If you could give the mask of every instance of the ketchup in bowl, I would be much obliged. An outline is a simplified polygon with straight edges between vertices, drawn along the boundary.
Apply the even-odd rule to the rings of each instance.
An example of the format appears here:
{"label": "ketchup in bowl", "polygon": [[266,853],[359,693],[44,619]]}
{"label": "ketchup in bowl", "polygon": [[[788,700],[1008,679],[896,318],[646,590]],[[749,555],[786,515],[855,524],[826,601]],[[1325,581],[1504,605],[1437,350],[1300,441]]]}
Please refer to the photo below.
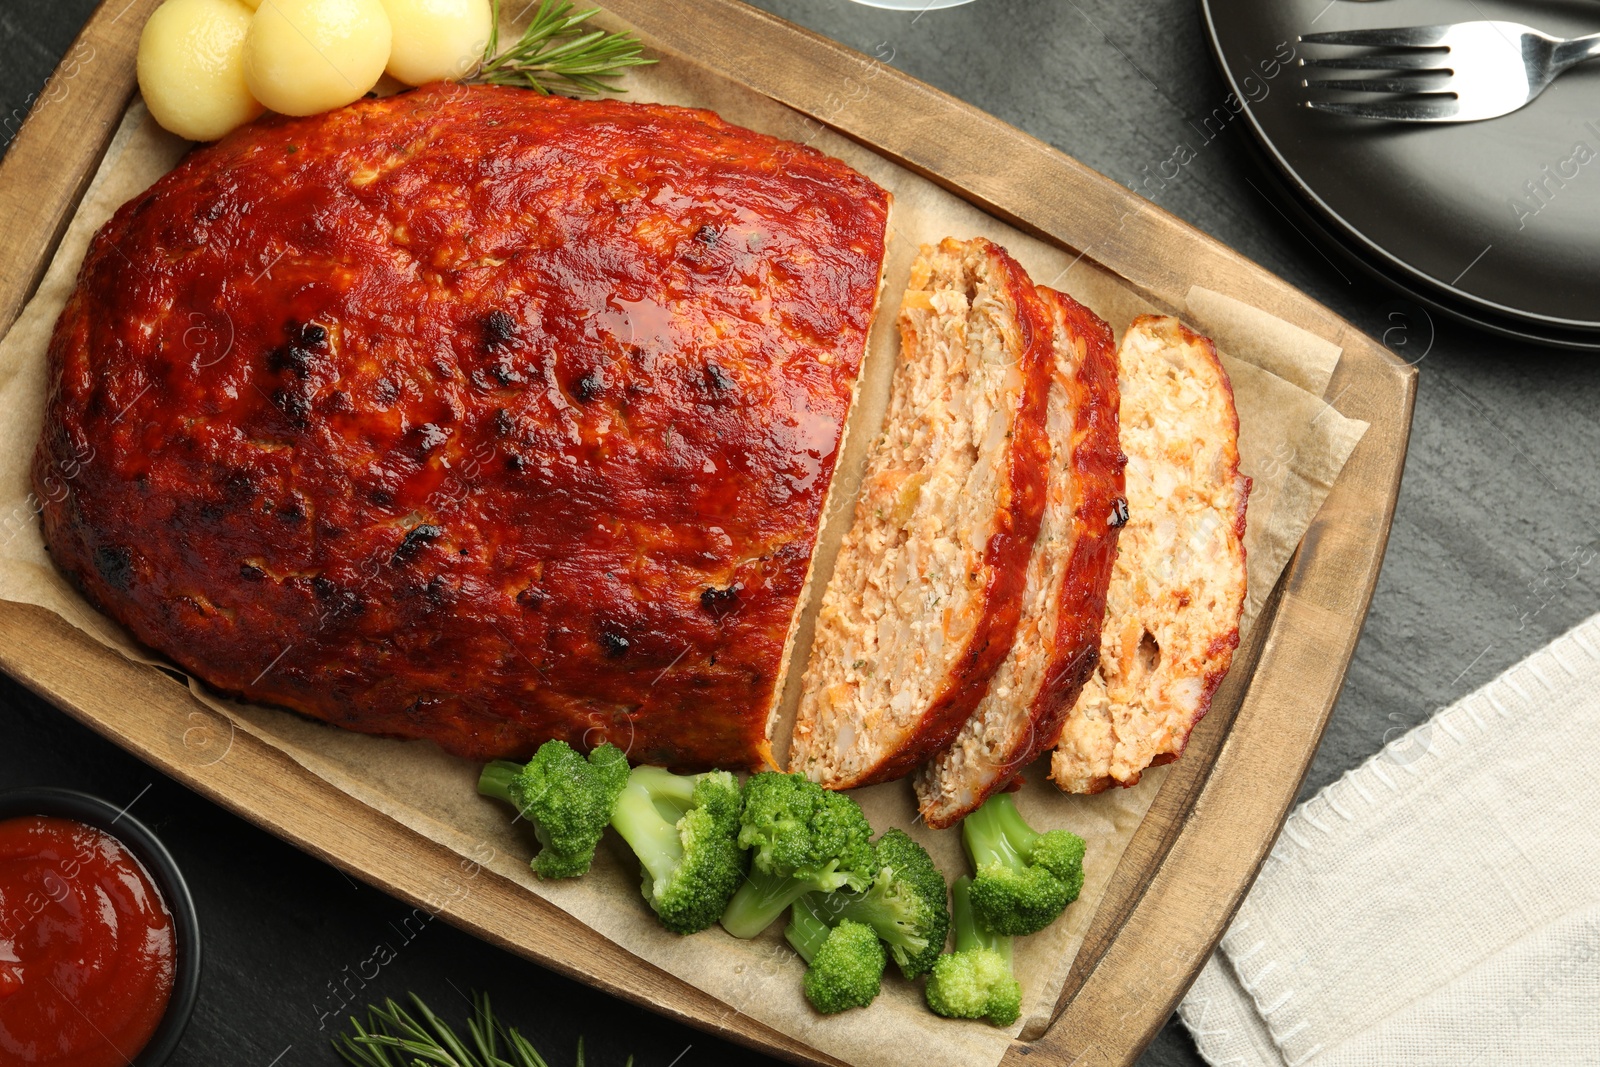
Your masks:
{"label": "ketchup in bowl", "polygon": [[138,1056],[162,1021],[172,994],[176,970],[176,924],[151,875],[127,846],[103,830],[63,817],[23,816],[0,820],[0,1063],[57,1067],[123,1067]]}

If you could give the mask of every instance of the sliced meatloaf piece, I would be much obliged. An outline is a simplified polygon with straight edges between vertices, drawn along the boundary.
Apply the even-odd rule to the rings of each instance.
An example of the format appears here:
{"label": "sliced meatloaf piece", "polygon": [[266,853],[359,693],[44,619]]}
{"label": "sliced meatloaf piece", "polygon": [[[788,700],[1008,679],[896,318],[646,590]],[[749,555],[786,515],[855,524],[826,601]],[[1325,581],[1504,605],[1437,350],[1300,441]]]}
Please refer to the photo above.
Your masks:
{"label": "sliced meatloaf piece", "polygon": [[1096,665],[1118,535],[1128,513],[1122,499],[1124,458],[1119,443],[1117,368],[1113,333],[1103,320],[1064,294],[1041,288],[1054,317],[1054,374],[1048,401],[1048,428],[1052,447],[1045,512],[1028,570],[1020,624],[1011,652],[994,676],[987,693],[951,744],[921,768],[915,782],[921,813],[930,827],[945,828],[961,820],[1041,753],[1055,746],[1063,720]]}
{"label": "sliced meatloaf piece", "polygon": [[1099,663],[1064,725],[1050,775],[1065,792],[1096,793],[1113,784],[1134,785],[1145,768],[1176,760],[1231,664],[1246,593],[1244,534],[1250,479],[1239,472],[1238,425],[1231,386],[1212,343],[1169,317],[1144,316],[1130,326],[1119,349],[1121,444],[1128,457],[1126,489],[1130,519],[1122,532],[1109,592]]}
{"label": "sliced meatloaf piece", "polygon": [[789,755],[791,769],[832,788],[848,788],[901,777],[948,743],[976,706],[1015,638],[1029,558],[1044,507],[1049,444],[1044,418],[1053,357],[1050,312],[1024,271],[1004,250],[984,240],[946,240],[917,258],[900,313],[902,346],[883,432],[868,465],[853,519],[822,601]]}

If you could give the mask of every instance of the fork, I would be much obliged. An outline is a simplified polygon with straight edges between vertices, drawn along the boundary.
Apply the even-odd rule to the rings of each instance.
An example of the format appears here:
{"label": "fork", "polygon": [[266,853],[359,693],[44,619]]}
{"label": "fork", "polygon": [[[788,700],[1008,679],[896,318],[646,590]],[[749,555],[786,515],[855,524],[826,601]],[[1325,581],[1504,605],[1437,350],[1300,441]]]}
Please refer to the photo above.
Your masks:
{"label": "fork", "polygon": [[1298,39],[1305,44],[1353,46],[1385,51],[1299,60],[1303,67],[1375,72],[1382,76],[1301,80],[1308,89],[1380,94],[1392,99],[1363,101],[1309,100],[1307,107],[1365,119],[1429,122],[1468,122],[1494,118],[1516,111],[1538,96],[1555,78],[1575,64],[1600,55],[1600,33],[1564,40],[1520,24],[1500,21],[1475,21],[1454,24],[1324,32],[1304,35]]}

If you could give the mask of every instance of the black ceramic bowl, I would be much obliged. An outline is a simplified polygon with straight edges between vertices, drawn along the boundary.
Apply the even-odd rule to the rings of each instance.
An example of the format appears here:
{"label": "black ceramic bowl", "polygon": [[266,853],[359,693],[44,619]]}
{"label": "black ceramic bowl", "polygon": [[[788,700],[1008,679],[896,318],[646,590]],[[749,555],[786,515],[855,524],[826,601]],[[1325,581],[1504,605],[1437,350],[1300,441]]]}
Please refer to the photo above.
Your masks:
{"label": "black ceramic bowl", "polygon": [[201,960],[199,923],[192,896],[176,863],[156,836],[123,809],[88,794],[58,788],[23,788],[0,792],[0,820],[26,816],[60,817],[95,827],[118,839],[139,859],[159,889],[175,925],[176,973],[166,1013],[144,1049],[134,1059],[131,1067],[162,1067],[176,1050],[198,998]]}

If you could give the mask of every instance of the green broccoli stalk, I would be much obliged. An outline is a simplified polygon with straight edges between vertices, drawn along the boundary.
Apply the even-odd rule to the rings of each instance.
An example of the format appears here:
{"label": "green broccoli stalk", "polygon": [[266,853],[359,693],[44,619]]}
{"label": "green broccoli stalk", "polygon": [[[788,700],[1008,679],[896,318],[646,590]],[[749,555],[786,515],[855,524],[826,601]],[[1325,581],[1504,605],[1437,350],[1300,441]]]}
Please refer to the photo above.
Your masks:
{"label": "green broccoli stalk", "polygon": [[1032,934],[1052,923],[1079,894],[1083,885],[1084,839],[1063,829],[1039,833],[1025,822],[1008,792],[994,795],[962,822],[963,841],[976,873],[971,890],[972,904],[978,923],[991,932],[1016,936]]}
{"label": "green broccoli stalk", "polygon": [[794,903],[784,936],[809,965],[802,984],[806,997],[819,1013],[832,1014],[869,1005],[879,993],[887,959],[884,949],[872,927],[846,919],[831,927],[816,907],[814,898],[805,895]]}
{"label": "green broccoli stalk", "polygon": [[750,875],[734,895],[722,917],[722,925],[733,936],[750,939],[761,933],[802,895],[845,888],[863,890],[872,878],[871,828],[859,806],[847,796],[827,790],[797,774],[759,772],[747,781],[738,845],[752,850]]}
{"label": "green broccoli stalk", "polygon": [[975,920],[971,878],[963,875],[952,884],[953,920],[955,931],[955,952],[938,957],[925,989],[925,1001],[935,1013],[948,1018],[984,1018],[996,1026],[1010,1026],[1020,1016],[1021,988],[1012,970],[1012,937],[984,932]]}
{"label": "green broccoli stalk", "polygon": [[946,880],[924,848],[902,830],[892,828],[884,833],[873,848],[874,881],[861,893],[839,891],[811,898],[816,909],[833,921],[849,920],[871,926],[908,979],[927,973],[944,949],[949,922]]}
{"label": "green broccoli stalk", "polygon": [[745,873],[745,855],[738,842],[742,796],[738,780],[725,770],[690,776],[678,776],[658,767],[640,766],[631,772],[610,820],[642,864],[642,894],[666,928],[682,935],[702,930],[716,923]]}
{"label": "green broccoli stalk", "polygon": [[530,865],[543,878],[575,877],[587,873],[616,801],[628,779],[628,762],[620,748],[603,743],[585,758],[564,741],[554,740],[544,743],[525,767],[509,761],[490,762],[481,772],[478,792],[513,804],[530,823],[542,848]]}

